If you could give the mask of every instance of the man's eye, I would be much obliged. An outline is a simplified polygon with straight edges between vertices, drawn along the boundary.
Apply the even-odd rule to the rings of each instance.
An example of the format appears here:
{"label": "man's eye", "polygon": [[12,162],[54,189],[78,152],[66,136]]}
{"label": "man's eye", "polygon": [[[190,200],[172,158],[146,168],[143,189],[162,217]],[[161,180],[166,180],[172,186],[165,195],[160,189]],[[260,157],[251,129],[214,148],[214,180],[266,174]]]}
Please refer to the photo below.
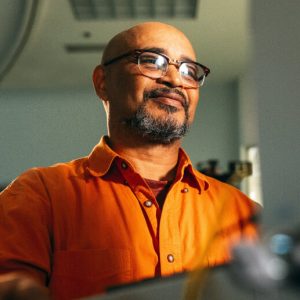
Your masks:
{"label": "man's eye", "polygon": [[140,64],[142,64],[146,66],[151,66],[155,65],[157,67],[165,66],[166,62],[164,58],[162,56],[154,54],[150,54],[146,53],[147,54],[143,54],[140,58]]}
{"label": "man's eye", "polygon": [[192,64],[184,63],[183,63],[180,68],[180,70],[181,74],[185,77],[190,78],[194,80],[197,80],[198,76],[198,70],[196,66]]}
{"label": "man's eye", "polygon": [[140,62],[143,63],[147,64],[147,63],[151,64],[155,64],[158,59],[158,57],[154,55],[148,54],[144,54],[144,55],[140,57]]}

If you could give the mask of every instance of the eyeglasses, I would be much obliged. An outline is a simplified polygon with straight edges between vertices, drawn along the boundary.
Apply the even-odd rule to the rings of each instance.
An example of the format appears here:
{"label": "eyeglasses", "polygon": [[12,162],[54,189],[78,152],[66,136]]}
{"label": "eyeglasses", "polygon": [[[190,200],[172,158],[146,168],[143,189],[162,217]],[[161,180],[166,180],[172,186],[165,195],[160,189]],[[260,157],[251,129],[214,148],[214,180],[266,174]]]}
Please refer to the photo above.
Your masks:
{"label": "eyeglasses", "polygon": [[191,61],[181,61],[174,59],[172,59],[165,55],[152,50],[140,49],[135,50],[131,51],[114,58],[104,63],[103,65],[107,66],[120,60],[126,57],[132,56],[136,59],[135,61],[138,65],[140,72],[144,75],[151,78],[155,79],[162,78],[167,73],[169,65],[175,65],[178,69],[182,82],[182,84],[186,87],[196,88],[203,85],[206,78],[210,72],[210,69],[203,65],[197,62]]}

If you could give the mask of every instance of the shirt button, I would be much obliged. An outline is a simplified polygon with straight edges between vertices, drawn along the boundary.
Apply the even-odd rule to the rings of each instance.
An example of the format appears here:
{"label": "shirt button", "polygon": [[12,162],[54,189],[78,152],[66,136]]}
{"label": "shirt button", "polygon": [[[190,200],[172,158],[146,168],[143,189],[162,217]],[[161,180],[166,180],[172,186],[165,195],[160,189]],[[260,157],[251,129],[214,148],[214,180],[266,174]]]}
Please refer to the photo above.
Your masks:
{"label": "shirt button", "polygon": [[123,161],[121,164],[121,165],[123,169],[127,169],[127,164]]}
{"label": "shirt button", "polygon": [[148,207],[148,208],[152,206],[153,204],[151,200],[148,200],[144,202],[144,206]]}
{"label": "shirt button", "polygon": [[188,188],[186,188],[182,189],[183,194],[184,193],[187,193],[189,191]]}
{"label": "shirt button", "polygon": [[174,261],[175,260],[173,255],[171,254],[170,253],[167,257],[167,259],[169,263],[173,263]]}

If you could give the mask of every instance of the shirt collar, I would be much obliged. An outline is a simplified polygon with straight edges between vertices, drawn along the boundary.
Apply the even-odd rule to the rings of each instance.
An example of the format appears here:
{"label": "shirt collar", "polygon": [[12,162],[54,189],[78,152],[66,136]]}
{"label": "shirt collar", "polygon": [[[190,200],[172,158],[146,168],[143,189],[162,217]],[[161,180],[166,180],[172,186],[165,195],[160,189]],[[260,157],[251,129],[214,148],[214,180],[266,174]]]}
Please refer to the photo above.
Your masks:
{"label": "shirt collar", "polygon": [[201,190],[207,190],[209,186],[206,176],[194,169],[191,161],[189,157],[186,153],[181,147],[179,150],[179,154],[178,161],[179,161],[176,178],[175,180],[181,180],[186,176],[190,175],[190,178],[196,183],[196,187],[198,188],[200,194]]}
{"label": "shirt collar", "polygon": [[102,176],[106,174],[109,170],[113,162],[119,155],[110,148],[108,144],[108,138],[107,136],[103,136],[100,141],[94,148],[88,157],[88,163],[87,168],[92,175],[95,176]]}
{"label": "shirt collar", "polygon": [[[122,157],[111,149],[108,144],[108,136],[103,136],[98,144],[94,148],[88,157],[88,161],[87,168],[91,175],[98,177],[106,174],[110,169],[112,164],[115,159],[122,159]],[[179,150],[178,162],[179,160],[175,181],[181,181],[184,177],[189,175],[194,180],[199,191],[203,190],[207,190],[209,185],[207,180],[205,176],[193,168],[190,158],[181,147]]]}

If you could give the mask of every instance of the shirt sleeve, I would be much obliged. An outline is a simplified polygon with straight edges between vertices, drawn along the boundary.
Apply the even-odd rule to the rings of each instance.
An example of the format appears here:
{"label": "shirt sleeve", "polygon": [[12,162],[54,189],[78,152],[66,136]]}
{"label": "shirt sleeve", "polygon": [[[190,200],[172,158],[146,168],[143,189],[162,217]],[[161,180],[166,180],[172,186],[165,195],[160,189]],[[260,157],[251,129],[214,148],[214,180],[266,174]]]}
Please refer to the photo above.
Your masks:
{"label": "shirt sleeve", "polygon": [[41,284],[46,285],[50,274],[51,248],[51,207],[48,194],[43,181],[42,177],[37,169],[32,169],[21,175],[4,190],[0,195],[0,274],[12,272],[21,272],[31,276],[38,280]]}

